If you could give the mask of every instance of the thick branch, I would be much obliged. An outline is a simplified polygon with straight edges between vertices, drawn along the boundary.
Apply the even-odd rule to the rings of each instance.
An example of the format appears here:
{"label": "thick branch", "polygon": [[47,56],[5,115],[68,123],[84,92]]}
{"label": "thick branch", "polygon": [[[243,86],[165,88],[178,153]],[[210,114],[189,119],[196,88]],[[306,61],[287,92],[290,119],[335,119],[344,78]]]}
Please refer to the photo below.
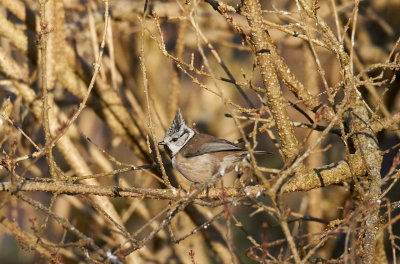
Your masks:
{"label": "thick branch", "polygon": [[[37,191],[64,194],[90,194],[102,196],[116,197],[149,198],[155,199],[178,200],[187,196],[186,192],[177,192],[172,190],[158,189],[130,188],[125,188],[114,186],[103,186],[84,184],[76,184],[64,182],[43,182],[25,181],[20,183],[17,190],[30,192]],[[365,175],[366,169],[363,163],[363,157],[359,154],[353,154],[350,161],[341,161],[337,163],[318,168],[308,169],[306,171],[296,173],[282,188],[282,192],[291,192],[306,191],[347,181],[352,178],[352,170],[358,176]],[[244,197],[257,197],[261,194],[268,191],[265,187],[259,185],[257,186],[246,186],[241,195],[237,188],[210,188],[197,196],[196,199],[220,199],[222,194],[228,198],[236,198],[240,195]],[[4,191],[8,192],[12,190],[11,182],[0,182],[0,192]],[[348,167],[350,163],[352,168]]]}
{"label": "thick branch", "polygon": [[364,224],[365,226],[363,263],[373,263],[375,252],[376,238],[379,225],[379,197],[381,193],[380,184],[381,177],[380,173],[383,156],[382,158],[375,134],[369,124],[369,118],[368,113],[361,100],[357,97],[355,102],[355,106],[349,114],[350,116],[350,132],[354,135],[352,138],[354,143],[354,147],[361,153],[365,165],[366,165],[368,173],[368,185],[365,190],[361,190],[363,195],[361,198],[365,203],[370,205],[370,212]]}
{"label": "thick branch", "polygon": [[278,129],[279,136],[282,144],[282,150],[287,160],[290,160],[299,154],[298,144],[286,110],[286,103],[282,94],[278,79],[272,59],[270,48],[273,44],[268,32],[264,31],[264,26],[262,21],[261,4],[256,0],[250,0],[248,1],[243,1],[244,8],[248,22],[251,28],[251,39],[254,44],[257,60],[263,80],[266,91],[266,94],[275,123]]}
{"label": "thick branch", "polygon": [[[271,42],[268,47],[271,53],[274,58],[273,62],[278,75],[282,80],[295,95],[301,100],[303,100],[304,104],[311,110],[315,109],[319,106],[319,102],[317,98],[312,95],[294,75],[289,69],[286,63],[281,56],[278,55],[278,51],[274,44]],[[234,20],[234,18],[227,11],[236,13],[236,9],[233,7],[224,3],[213,0],[204,0],[208,3],[227,20],[228,23],[231,24],[234,29],[247,40],[247,31],[243,28],[248,26],[241,25],[240,22]],[[263,20],[263,24],[264,23],[272,27],[278,28],[283,31],[291,35],[295,34],[291,31],[282,26],[272,23]],[[307,40],[309,39],[303,36],[298,36],[303,38]],[[321,42],[320,45],[324,45]]]}

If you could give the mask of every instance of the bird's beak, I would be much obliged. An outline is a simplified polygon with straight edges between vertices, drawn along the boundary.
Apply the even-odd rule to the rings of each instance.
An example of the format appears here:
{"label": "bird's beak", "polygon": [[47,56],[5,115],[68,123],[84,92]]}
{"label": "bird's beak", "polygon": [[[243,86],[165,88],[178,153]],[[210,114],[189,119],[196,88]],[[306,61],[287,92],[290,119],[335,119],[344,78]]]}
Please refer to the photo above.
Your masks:
{"label": "bird's beak", "polygon": [[159,141],[161,142],[158,142],[158,145],[162,146],[160,145],[165,145],[167,144],[163,141]]}

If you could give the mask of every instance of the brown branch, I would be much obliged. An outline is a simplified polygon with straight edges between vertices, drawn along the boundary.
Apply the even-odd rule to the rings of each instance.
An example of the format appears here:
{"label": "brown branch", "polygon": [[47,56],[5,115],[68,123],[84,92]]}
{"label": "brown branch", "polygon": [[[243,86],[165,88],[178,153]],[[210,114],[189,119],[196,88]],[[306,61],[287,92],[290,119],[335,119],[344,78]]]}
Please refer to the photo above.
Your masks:
{"label": "brown branch", "polygon": [[368,112],[357,95],[355,105],[350,114],[350,132],[354,134],[353,139],[355,144],[355,148],[360,152],[368,172],[368,186],[365,191],[364,195],[361,199],[369,202],[373,210],[370,216],[366,219],[365,224],[366,229],[364,239],[364,251],[363,259],[364,263],[373,263],[373,259],[375,254],[376,238],[379,225],[379,220],[378,215],[380,202],[379,197],[381,192],[380,185],[381,176],[380,173],[383,156],[381,154],[375,134],[369,125],[369,119]]}
{"label": "brown branch", "polygon": [[[46,159],[52,179],[56,177],[54,158],[52,152],[54,146],[50,144],[52,139],[51,136],[49,118],[49,111],[54,108],[52,102],[49,102],[48,89],[52,89],[54,84],[54,76],[53,72],[54,66],[54,54],[51,54],[55,51],[54,46],[54,35],[52,32],[54,29],[54,0],[47,1],[41,0],[40,3],[40,26],[41,30],[39,34],[40,60],[41,77],[42,95],[42,124],[45,135],[45,144],[49,147],[39,150],[46,152]],[[47,14],[52,20],[50,24],[47,20]]]}
{"label": "brown branch", "polygon": [[372,121],[370,125],[375,134],[383,130],[397,130],[398,128],[398,126],[396,125],[400,124],[400,111],[399,113],[393,114],[393,115],[383,119],[374,120],[370,120]]}
{"label": "brown branch", "polygon": [[[274,59],[273,61],[277,75],[287,84],[290,90],[301,100],[302,100],[307,107],[312,110],[316,110],[319,105],[318,101],[302,84],[294,75],[290,70],[286,63],[283,59],[279,54],[274,44],[270,41],[267,42],[268,48],[272,55]],[[224,3],[213,0],[206,0],[212,7],[224,17],[227,21],[244,39],[250,46],[253,50],[252,44],[248,42],[248,37],[245,31],[242,26],[235,22],[232,16],[227,13],[229,12],[236,12],[235,8]],[[273,23],[263,20],[263,24],[264,23],[271,26],[271,28],[277,28],[287,33],[295,34],[293,31],[287,30],[282,26],[279,26]],[[260,27],[260,30],[263,30],[264,26]],[[297,36],[301,38],[304,38],[304,36]],[[309,41],[313,41],[312,39]]]}
{"label": "brown branch", "polygon": [[[106,83],[97,80],[95,92],[88,103],[105,121],[115,134],[119,136],[140,155],[150,161],[146,148],[146,144],[142,136],[145,126],[139,126],[140,123],[132,119],[115,90]],[[63,50],[58,50],[57,55],[60,59],[56,65],[57,80],[70,92],[83,101],[88,94],[87,88],[93,80],[93,75],[92,68],[80,57],[76,54],[74,49],[67,41],[57,38],[57,41],[62,41],[59,45]],[[2,25],[8,25],[9,22],[3,21],[4,23],[0,25],[0,34],[9,37],[17,43],[23,41],[28,44],[28,38],[21,29],[14,28],[13,24],[2,31]],[[5,3],[16,16],[32,27],[35,16],[31,15],[32,11],[26,6],[21,10],[15,8],[13,3],[6,0]],[[27,45],[16,46],[25,54],[29,55],[31,60],[35,63],[37,56],[35,46],[27,48]],[[29,38],[36,39],[32,30],[27,31]],[[83,108],[87,105],[82,103],[79,107]],[[22,6],[19,2],[18,6]]]}
{"label": "brown branch", "polygon": [[[203,228],[202,231],[205,239],[212,247],[217,253],[218,257],[221,259],[221,263],[238,263],[237,257],[231,253],[227,245],[227,243],[223,235],[223,231],[215,225],[209,224],[208,228]],[[185,211],[197,227],[203,224],[208,222],[207,217],[197,208],[191,204],[185,208]]]}
{"label": "brown branch", "polygon": [[[62,182],[37,182],[26,180],[18,185],[18,190],[30,192],[37,191],[65,194],[89,194],[112,197],[123,197],[177,200],[186,197],[186,193],[177,192],[173,190],[157,189],[125,188],[114,186],[102,186],[87,184],[77,184]],[[309,169],[302,173],[298,173],[282,186],[282,192],[293,192],[306,191],[321,187],[323,187],[348,181],[352,178],[351,170],[358,176],[364,175],[366,171],[361,154],[356,154],[351,156],[351,161],[342,161],[319,168]],[[230,198],[239,197],[257,197],[269,191],[262,186],[258,185],[256,186],[248,186],[241,192],[236,188],[230,187],[222,189],[218,188],[211,188],[195,197],[198,199],[219,199],[223,194]],[[11,191],[11,182],[0,182],[0,191]]]}
{"label": "brown branch", "polygon": [[286,103],[283,97],[276,73],[275,67],[272,61],[278,54],[271,53],[271,47],[273,44],[268,32],[264,31],[262,20],[261,7],[260,3],[256,0],[251,0],[247,1],[243,1],[244,11],[251,28],[251,39],[254,44],[257,60],[263,80],[265,89],[265,93],[279,134],[282,146],[282,150],[285,156],[286,160],[290,160],[297,156],[299,152],[297,139],[296,138],[285,107]]}
{"label": "brown branch", "polygon": [[[351,57],[346,53],[342,44],[338,42],[334,34],[328,26],[304,0],[299,0],[300,5],[309,17],[315,19],[316,24],[326,34],[326,41],[330,42],[335,53],[338,57],[343,71],[346,96],[343,102],[352,106],[347,116],[354,146],[359,154],[360,154],[367,169],[368,175],[368,185],[364,191],[364,196],[360,196],[361,200],[368,202],[372,208],[370,214],[364,222],[366,229],[363,241],[363,253],[362,258],[364,263],[373,263],[375,251],[376,237],[379,223],[378,219],[379,207],[379,195],[381,192],[379,184],[381,178],[380,173],[382,158],[380,154],[378,143],[375,134],[370,126],[370,119],[368,113],[368,107],[361,97],[354,80]],[[354,19],[356,19],[358,8],[358,1],[353,11]],[[355,25],[352,34],[354,36]]]}
{"label": "brown branch", "polygon": [[[272,10],[259,10],[271,4],[250,0],[236,7],[217,0],[206,0],[185,5],[178,1],[147,1],[145,12],[142,4],[131,1],[115,1],[111,4],[113,17],[113,36],[107,33],[102,66],[97,77],[93,76],[93,62],[97,61],[100,47],[95,39],[103,32],[103,1],[65,3],[59,0],[47,0],[46,23],[40,23],[39,2],[15,0],[0,0],[5,12],[0,18],[0,35],[5,39],[0,51],[0,70],[5,79],[0,82],[0,95],[9,97],[2,102],[0,117],[0,172],[3,177],[0,187],[4,217],[0,217],[0,228],[14,236],[22,249],[36,250],[35,260],[100,263],[119,261],[129,263],[140,261],[165,262],[166,258],[182,262],[202,263],[213,258],[225,263],[245,262],[247,257],[262,263],[299,262],[387,262],[383,245],[390,241],[394,261],[399,247],[399,236],[393,233],[400,220],[398,203],[389,200],[399,179],[400,154],[389,160],[399,145],[390,140],[390,135],[398,132],[400,113],[386,111],[383,103],[386,99],[395,106],[395,88],[400,38],[383,47],[370,42],[371,31],[364,23],[369,19],[383,29],[383,19],[371,16],[370,5],[362,5],[366,12],[358,12],[358,1],[342,1],[339,7],[335,1],[284,1],[284,5],[272,6]],[[258,183],[249,186],[238,180],[223,188],[194,189],[170,166],[166,166],[165,181],[177,178],[183,187],[163,189],[160,169],[154,163],[156,154],[150,142],[161,136],[178,104],[187,116],[198,120],[198,129],[233,141],[238,130],[246,146],[255,145],[257,149],[270,148],[269,136],[278,155],[250,157]],[[283,194],[313,190],[326,194],[345,189],[346,195],[332,200],[323,195],[312,205],[306,194]],[[263,106],[259,109],[246,109],[238,92],[228,88],[232,83],[246,89],[252,101]],[[245,256],[234,250],[239,244],[231,236],[240,231],[249,246]],[[343,254],[333,258],[331,242],[346,234],[345,244],[336,246]],[[390,143],[383,152],[377,148],[376,134],[383,131],[378,138]],[[218,103],[223,103],[233,120],[223,120]],[[303,230],[303,221],[320,226],[323,230]],[[257,223],[260,218],[271,218],[277,228]],[[289,70],[286,64],[300,66],[298,80]],[[90,135],[99,151],[86,142],[82,134]],[[390,171],[379,181],[382,155],[386,160],[381,171]],[[299,208],[293,204],[292,196],[303,198]],[[239,167],[239,174],[252,174],[249,167]],[[340,155],[339,162],[320,167],[324,160],[336,160]],[[55,160],[47,163],[42,156],[50,156],[53,149]],[[23,215],[30,215],[31,226],[21,221]],[[15,228],[1,221],[16,218]],[[303,116],[298,115],[287,102],[286,96],[298,110]],[[88,87],[95,77],[96,82],[89,97]],[[341,188],[320,188],[331,185],[346,185]],[[139,55],[147,65],[140,69]],[[98,116],[91,121],[92,108]],[[336,27],[329,26],[324,20],[336,23]],[[77,114],[79,103],[85,110]],[[154,11],[154,17],[147,14],[148,9]],[[51,12],[58,16],[52,23]],[[387,229],[389,237],[381,236]],[[268,34],[276,40],[276,47]],[[231,71],[225,73],[221,66]],[[276,165],[283,159],[283,166]],[[170,65],[176,65],[174,73]],[[203,130],[203,122],[209,125]],[[318,164],[310,162],[322,159]]]}
{"label": "brown branch", "polygon": [[11,222],[2,215],[0,218],[0,225],[5,228],[6,232],[13,236],[17,240],[19,244],[25,245],[27,248],[36,250],[42,257],[46,258],[49,262],[54,263],[62,263],[59,257],[56,253],[56,248],[50,248],[45,244],[52,244],[45,239],[36,237],[32,234],[26,232],[21,229],[16,222]]}

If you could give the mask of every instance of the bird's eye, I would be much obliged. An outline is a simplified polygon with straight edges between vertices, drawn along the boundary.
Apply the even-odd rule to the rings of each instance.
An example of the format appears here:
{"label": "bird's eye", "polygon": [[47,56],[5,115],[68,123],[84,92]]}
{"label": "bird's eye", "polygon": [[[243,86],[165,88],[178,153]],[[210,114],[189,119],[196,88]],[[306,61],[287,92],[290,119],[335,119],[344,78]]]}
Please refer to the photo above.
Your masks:
{"label": "bird's eye", "polygon": [[177,138],[172,138],[172,141],[175,142],[179,139]]}

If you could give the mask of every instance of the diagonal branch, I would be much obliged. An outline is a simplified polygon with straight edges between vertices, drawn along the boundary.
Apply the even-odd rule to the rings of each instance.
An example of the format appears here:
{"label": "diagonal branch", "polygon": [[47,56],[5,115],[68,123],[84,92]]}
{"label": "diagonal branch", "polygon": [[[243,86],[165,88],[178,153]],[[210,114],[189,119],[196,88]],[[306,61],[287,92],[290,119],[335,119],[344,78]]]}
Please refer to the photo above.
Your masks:
{"label": "diagonal branch", "polygon": [[273,62],[272,63],[273,58],[270,49],[273,44],[268,32],[264,30],[262,19],[261,6],[257,0],[251,0],[243,2],[245,14],[251,28],[251,39],[254,44],[257,60],[265,87],[265,92],[275,123],[277,127],[282,146],[282,150],[285,156],[286,160],[291,160],[297,156],[299,152],[298,146],[298,142],[295,136],[286,108],[286,103],[281,90]]}

